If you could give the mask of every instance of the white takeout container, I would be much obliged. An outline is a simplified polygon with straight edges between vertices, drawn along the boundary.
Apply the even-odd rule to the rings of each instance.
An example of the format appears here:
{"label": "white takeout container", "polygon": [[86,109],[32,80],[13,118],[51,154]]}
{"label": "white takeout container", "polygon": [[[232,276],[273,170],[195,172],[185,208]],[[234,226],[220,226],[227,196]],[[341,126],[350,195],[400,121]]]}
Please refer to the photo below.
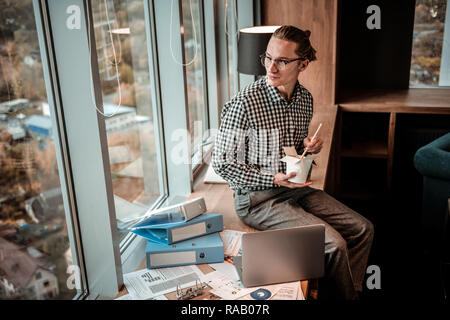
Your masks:
{"label": "white takeout container", "polygon": [[295,171],[296,175],[288,180],[290,182],[303,184],[306,182],[311,171],[313,162],[317,157],[316,155],[311,155],[305,156],[301,161],[299,156],[289,156],[289,155],[279,160],[285,162],[287,166],[286,173],[287,175]]}

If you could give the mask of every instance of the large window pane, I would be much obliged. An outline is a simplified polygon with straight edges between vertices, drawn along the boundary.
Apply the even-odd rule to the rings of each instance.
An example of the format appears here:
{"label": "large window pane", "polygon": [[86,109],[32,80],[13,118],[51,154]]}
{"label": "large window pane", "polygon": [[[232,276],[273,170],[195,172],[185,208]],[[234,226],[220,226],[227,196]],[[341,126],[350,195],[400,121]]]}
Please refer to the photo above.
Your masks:
{"label": "large window pane", "polygon": [[[444,37],[444,32],[446,21],[446,16],[447,0],[416,0],[415,17],[413,36],[413,40],[412,57],[410,75],[410,86],[431,87],[439,86],[441,74],[442,72],[449,73],[450,71],[441,67],[445,54],[450,56],[450,46],[443,51]],[[448,39],[450,34],[445,34]]]}
{"label": "large window pane", "polygon": [[189,128],[191,135],[191,139],[193,158],[193,169],[201,162],[202,156],[202,147],[203,139],[206,139],[204,133],[208,128],[208,123],[206,109],[207,105],[206,101],[206,89],[204,84],[205,66],[203,54],[203,42],[200,0],[182,0],[182,15],[184,43],[184,54],[185,56],[188,106],[189,116]]}
{"label": "large window pane", "polygon": [[160,178],[162,174],[158,168],[158,151],[156,145],[155,131],[157,127],[157,120],[153,112],[154,99],[151,95],[152,80],[149,73],[148,49],[144,9],[144,0],[93,0],[92,7],[98,60],[103,100],[104,116],[106,127],[116,212],[122,240],[127,234],[126,227],[136,218],[140,216],[153,206],[161,194]]}
{"label": "large window pane", "polygon": [[52,125],[50,110],[47,100],[41,59],[32,4],[31,0],[24,1],[0,1],[0,199],[0,299],[72,299],[77,293],[76,289],[69,289],[67,285],[68,276],[67,267],[73,263],[69,243],[53,137],[56,133]]}
{"label": "large window pane", "polygon": [[225,0],[226,12],[226,24],[227,46],[228,77],[229,97],[230,100],[239,90],[239,76],[237,68],[238,59],[238,49],[237,45],[239,32],[238,27],[237,5],[235,0]]}

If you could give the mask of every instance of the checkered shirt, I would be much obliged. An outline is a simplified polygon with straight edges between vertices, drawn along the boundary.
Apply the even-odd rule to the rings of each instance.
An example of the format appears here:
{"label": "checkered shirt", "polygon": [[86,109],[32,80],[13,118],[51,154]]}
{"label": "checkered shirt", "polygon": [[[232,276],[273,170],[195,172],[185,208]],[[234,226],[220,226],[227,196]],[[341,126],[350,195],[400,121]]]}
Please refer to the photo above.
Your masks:
{"label": "checkered shirt", "polygon": [[264,77],[247,86],[224,105],[221,115],[221,124],[216,138],[212,161],[215,172],[229,183],[232,189],[254,191],[276,187],[273,183],[273,177],[278,172],[286,173],[286,164],[279,160],[285,156],[283,146],[294,146],[300,155],[303,151],[303,140],[308,136],[308,129],[313,113],[313,98],[309,91],[297,82],[290,102],[286,102],[275,87],[269,85]]}

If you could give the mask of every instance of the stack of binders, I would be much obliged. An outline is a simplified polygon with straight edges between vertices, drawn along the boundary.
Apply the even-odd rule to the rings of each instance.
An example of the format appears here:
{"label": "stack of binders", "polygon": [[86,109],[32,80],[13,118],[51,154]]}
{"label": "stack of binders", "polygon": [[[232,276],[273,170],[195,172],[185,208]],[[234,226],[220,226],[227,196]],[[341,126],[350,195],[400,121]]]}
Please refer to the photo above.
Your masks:
{"label": "stack of binders", "polygon": [[147,239],[146,255],[147,269],[207,263],[216,263],[224,261],[224,249],[222,240],[219,234],[223,229],[223,218],[221,214],[204,214],[206,211],[206,206],[203,198],[199,198],[174,206],[164,208],[153,212],[131,228],[132,232]]}

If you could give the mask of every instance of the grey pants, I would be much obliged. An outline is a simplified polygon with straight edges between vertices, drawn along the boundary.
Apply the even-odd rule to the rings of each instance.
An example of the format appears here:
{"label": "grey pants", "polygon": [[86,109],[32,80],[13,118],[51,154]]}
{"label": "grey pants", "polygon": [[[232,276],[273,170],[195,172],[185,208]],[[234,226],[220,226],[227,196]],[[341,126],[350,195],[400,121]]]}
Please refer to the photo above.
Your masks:
{"label": "grey pants", "polygon": [[286,228],[316,224],[325,224],[325,281],[333,286],[339,298],[344,299],[357,299],[357,291],[362,291],[362,287],[368,259],[372,243],[374,231],[372,223],[368,220],[321,190],[308,187],[296,189],[291,189],[284,187],[280,187],[262,191],[241,191],[235,193],[235,207],[237,215],[246,224],[258,230],[265,230]]}

